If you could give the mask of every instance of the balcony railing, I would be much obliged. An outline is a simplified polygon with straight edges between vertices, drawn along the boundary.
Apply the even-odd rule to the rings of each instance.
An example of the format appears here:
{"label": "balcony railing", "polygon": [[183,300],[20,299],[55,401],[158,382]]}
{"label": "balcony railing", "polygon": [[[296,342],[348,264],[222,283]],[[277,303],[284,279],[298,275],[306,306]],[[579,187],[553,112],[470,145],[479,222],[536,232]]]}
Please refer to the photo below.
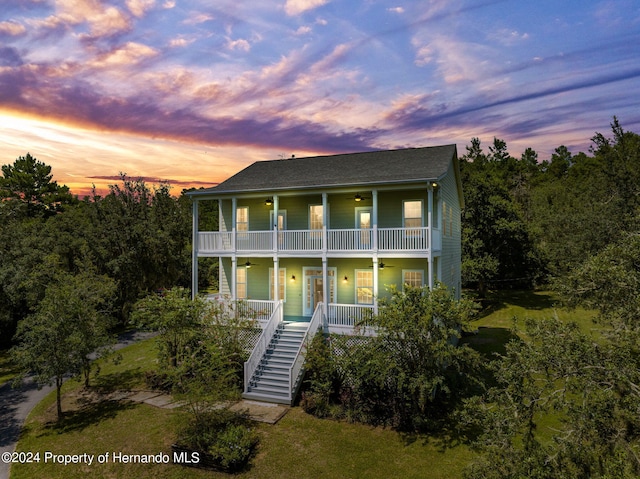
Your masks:
{"label": "balcony railing", "polygon": [[[198,252],[208,254],[278,252],[288,253],[339,252],[382,252],[427,251],[430,247],[430,236],[428,227],[414,228],[341,229],[313,230],[289,230],[222,232],[198,232]],[[441,238],[439,229],[431,229],[431,245],[440,250]]]}

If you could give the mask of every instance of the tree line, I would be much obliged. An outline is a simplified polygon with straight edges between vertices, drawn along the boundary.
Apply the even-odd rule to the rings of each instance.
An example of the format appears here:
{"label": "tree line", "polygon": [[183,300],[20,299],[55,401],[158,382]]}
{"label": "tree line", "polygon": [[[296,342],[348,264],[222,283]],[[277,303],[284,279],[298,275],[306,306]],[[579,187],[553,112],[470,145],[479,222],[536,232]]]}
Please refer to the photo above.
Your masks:
{"label": "tree line", "polygon": [[6,345],[11,339],[21,321],[38,312],[47,294],[47,290],[69,282],[69,278],[83,275],[85,284],[113,282],[105,309],[115,326],[126,324],[133,304],[145,294],[156,289],[190,285],[190,247],[191,225],[190,201],[183,195],[177,198],[171,196],[168,183],[151,187],[142,180],[131,179],[122,173],[120,183],[111,185],[107,194],[102,197],[95,192],[82,200],[72,196],[66,186],[60,186],[52,179],[51,168],[28,154],[17,159],[14,164],[2,166],[3,176],[0,180],[0,324],[1,342]]}
{"label": "tree line", "polygon": [[564,146],[557,147],[550,158],[541,161],[537,152],[528,147],[519,159],[508,153],[506,142],[496,138],[485,153],[478,138],[473,138],[460,160],[465,204],[462,221],[463,282],[465,286],[476,288],[482,296],[489,287],[527,287],[551,282],[566,275],[609,244],[622,238],[624,232],[637,231],[640,201],[640,135],[625,131],[614,116],[611,138],[596,132],[588,153],[580,152],[574,155]]}

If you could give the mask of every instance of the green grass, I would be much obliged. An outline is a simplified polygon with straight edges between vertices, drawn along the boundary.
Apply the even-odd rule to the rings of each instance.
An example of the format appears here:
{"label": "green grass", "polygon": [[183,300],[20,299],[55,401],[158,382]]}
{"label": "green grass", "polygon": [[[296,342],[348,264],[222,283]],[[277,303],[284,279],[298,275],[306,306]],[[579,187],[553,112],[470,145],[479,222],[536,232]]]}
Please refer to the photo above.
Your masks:
{"label": "green grass", "polygon": [[[239,478],[376,478],[439,478],[460,477],[463,469],[472,461],[474,454],[468,446],[448,437],[409,436],[387,429],[314,418],[296,406],[276,425],[259,424],[260,444],[248,470],[233,476]],[[126,454],[171,454],[170,446],[181,418],[180,412],[124,402],[105,402],[68,413],[61,424],[54,423],[55,397],[52,393],[31,414],[16,451],[51,451],[57,454],[100,454],[118,452]],[[554,308],[555,298],[550,292],[510,292],[493,295],[483,313],[474,323],[480,334],[466,339],[469,344],[485,353],[504,350],[504,345],[512,336],[513,317],[545,318],[557,314],[561,319],[577,321],[586,330],[592,328],[593,313],[582,311],[568,312]],[[225,474],[201,470],[170,464],[115,464],[111,462],[107,464],[79,465],[33,464],[13,465],[11,479],[39,477],[58,478],[111,478],[128,477],[162,479],[171,478],[230,477]],[[100,374],[92,383],[103,390],[123,389],[144,387],[144,372],[155,367],[155,341],[151,339],[121,350],[122,360],[118,365],[107,361],[101,364]],[[63,390],[70,393],[81,388],[79,381],[68,381]]]}
{"label": "green grass", "polygon": [[[524,320],[528,318],[535,319],[548,319],[556,316],[563,321],[572,321],[577,323],[583,332],[598,334],[598,328],[593,322],[595,312],[582,309],[568,310],[561,307],[555,294],[549,291],[504,291],[491,293],[483,303],[483,308],[477,318],[471,323],[471,327],[477,330],[477,335],[466,337],[463,341],[484,354],[489,355],[495,353],[504,354],[506,345],[508,341],[517,337],[523,337]],[[518,331],[518,335],[513,334],[514,324]]]}
{"label": "green grass", "polygon": [[0,384],[10,381],[17,377],[20,371],[16,365],[12,362],[10,357],[9,350],[0,350]]}

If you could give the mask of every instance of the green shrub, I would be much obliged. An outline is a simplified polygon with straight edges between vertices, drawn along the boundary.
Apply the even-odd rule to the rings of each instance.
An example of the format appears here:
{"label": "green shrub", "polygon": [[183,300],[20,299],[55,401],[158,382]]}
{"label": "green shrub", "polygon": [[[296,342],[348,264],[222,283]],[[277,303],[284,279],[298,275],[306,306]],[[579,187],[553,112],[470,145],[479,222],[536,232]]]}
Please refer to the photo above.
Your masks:
{"label": "green shrub", "polygon": [[227,424],[225,428],[219,431],[214,443],[210,446],[208,451],[215,463],[218,463],[224,470],[236,471],[241,469],[247,464],[257,445],[258,441],[256,432],[247,426],[241,425]]}
{"label": "green shrub", "polygon": [[206,458],[206,462],[217,468],[227,471],[237,471],[245,467],[252,455],[259,441],[251,422],[246,415],[238,413],[223,408],[207,411],[191,417],[184,427],[178,433],[178,444],[183,447],[198,451]]}

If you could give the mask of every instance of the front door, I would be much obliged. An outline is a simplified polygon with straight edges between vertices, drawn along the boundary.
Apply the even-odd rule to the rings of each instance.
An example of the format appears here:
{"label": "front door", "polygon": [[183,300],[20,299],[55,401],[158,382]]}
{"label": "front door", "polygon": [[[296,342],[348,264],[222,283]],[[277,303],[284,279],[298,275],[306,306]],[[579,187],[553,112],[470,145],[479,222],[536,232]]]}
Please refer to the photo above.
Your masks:
{"label": "front door", "polygon": [[372,209],[369,207],[358,207],[356,210],[356,229],[360,230],[356,237],[357,244],[355,249],[369,249],[371,246]]}
{"label": "front door", "polygon": [[[303,270],[305,284],[304,287],[304,293],[303,316],[312,316],[318,303],[324,302],[324,281],[322,273],[322,269],[318,269],[309,267],[305,267]],[[334,302],[335,288],[335,268],[328,268],[329,303]]]}

